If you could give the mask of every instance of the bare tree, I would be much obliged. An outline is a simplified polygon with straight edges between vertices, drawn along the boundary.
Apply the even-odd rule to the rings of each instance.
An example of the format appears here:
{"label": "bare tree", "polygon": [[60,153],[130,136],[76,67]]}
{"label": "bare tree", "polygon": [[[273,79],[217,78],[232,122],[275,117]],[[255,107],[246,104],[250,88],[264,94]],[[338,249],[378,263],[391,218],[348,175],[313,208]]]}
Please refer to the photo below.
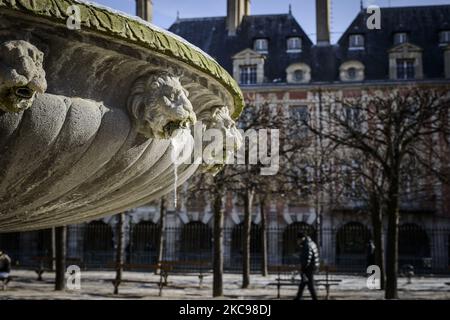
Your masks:
{"label": "bare tree", "polygon": [[124,226],[125,218],[125,213],[121,213],[116,215],[117,222],[116,225],[116,275],[114,283],[114,294],[119,294],[119,287],[122,281],[123,268],[124,264],[124,256],[125,250],[124,246],[125,242],[125,229],[124,231],[125,225]]}
{"label": "bare tree", "polygon": [[413,88],[389,89],[382,91],[370,92],[366,95],[349,99],[341,99],[331,95],[325,111],[319,116],[326,125],[322,128],[317,127],[314,122],[309,122],[310,129],[316,134],[333,142],[337,147],[357,151],[365,156],[364,160],[370,162],[370,166],[378,168],[383,181],[380,203],[380,208],[387,218],[388,224],[386,259],[386,281],[385,298],[390,299],[398,298],[397,287],[398,255],[398,233],[400,209],[401,173],[409,158],[413,158],[423,165],[427,166],[429,170],[437,172],[435,163],[429,165],[430,141],[438,134],[448,130],[448,116],[449,102],[447,90],[414,87]]}
{"label": "bare tree", "polygon": [[65,283],[66,261],[66,257],[67,235],[67,228],[64,226],[55,228],[55,251],[56,261],[55,266],[56,270],[55,279],[55,291],[61,291],[65,289]]}
{"label": "bare tree", "polygon": [[[159,229],[158,231],[159,237],[157,245],[157,263],[159,266],[163,260],[164,255],[165,239],[166,217],[167,210],[166,197],[162,197],[160,200],[160,218]],[[158,268],[155,268],[155,274],[158,274],[162,271]]]}
{"label": "bare tree", "polygon": [[213,297],[223,296],[223,281],[224,259],[224,201],[226,190],[230,177],[227,168],[223,168],[214,175],[210,172],[202,170],[191,179],[188,184],[190,198],[186,200],[196,199],[194,200],[198,202],[202,199],[208,198],[211,200],[214,218],[213,239],[213,286],[212,291]]}

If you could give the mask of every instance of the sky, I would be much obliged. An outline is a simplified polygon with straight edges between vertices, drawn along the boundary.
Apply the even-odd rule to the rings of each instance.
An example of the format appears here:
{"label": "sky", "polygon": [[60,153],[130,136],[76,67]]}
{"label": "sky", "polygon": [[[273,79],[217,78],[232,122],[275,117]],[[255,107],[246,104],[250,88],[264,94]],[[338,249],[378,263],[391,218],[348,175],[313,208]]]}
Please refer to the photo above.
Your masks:
{"label": "sky", "polygon": [[[175,21],[178,13],[181,18],[220,16],[226,16],[226,0],[153,0],[154,10],[154,24],[166,29]],[[302,27],[311,39],[315,41],[316,36],[315,19],[315,0],[251,0],[251,14],[268,14],[287,13],[291,3],[293,14]],[[331,21],[332,41],[334,44],[356,16],[360,8],[360,0],[331,0]],[[372,4],[382,7],[450,4],[450,0],[363,0],[364,6]],[[131,14],[135,14],[135,0],[90,0],[100,4]]]}

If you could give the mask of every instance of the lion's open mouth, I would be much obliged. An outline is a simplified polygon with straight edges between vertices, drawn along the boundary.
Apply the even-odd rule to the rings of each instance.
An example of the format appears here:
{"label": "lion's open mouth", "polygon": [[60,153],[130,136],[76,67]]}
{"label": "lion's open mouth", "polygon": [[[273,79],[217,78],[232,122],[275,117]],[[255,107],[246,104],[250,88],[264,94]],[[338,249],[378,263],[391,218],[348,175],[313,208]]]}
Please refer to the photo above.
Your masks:
{"label": "lion's open mouth", "polygon": [[18,87],[20,88],[16,88],[14,94],[15,92],[15,95],[21,98],[26,99],[30,99],[33,97],[34,93],[35,92],[31,89],[27,87]]}
{"label": "lion's open mouth", "polygon": [[188,119],[175,121],[171,121],[166,124],[163,129],[165,138],[169,138],[172,137],[176,130],[181,129],[185,129],[189,128],[192,123],[192,119],[190,118]]}

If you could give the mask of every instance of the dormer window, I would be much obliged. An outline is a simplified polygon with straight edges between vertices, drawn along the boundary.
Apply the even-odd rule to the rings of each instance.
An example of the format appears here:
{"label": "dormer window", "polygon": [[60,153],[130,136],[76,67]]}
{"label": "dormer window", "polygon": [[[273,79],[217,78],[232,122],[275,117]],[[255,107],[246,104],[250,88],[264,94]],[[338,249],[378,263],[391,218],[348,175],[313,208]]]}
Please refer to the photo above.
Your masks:
{"label": "dormer window", "polygon": [[408,42],[401,44],[395,46],[389,50],[389,75],[390,79],[397,80],[419,79],[423,79],[423,71],[422,48],[421,48]]}
{"label": "dormer window", "polygon": [[304,79],[304,71],[302,70],[295,70],[293,74],[293,78],[295,82],[302,82]]}
{"label": "dormer window", "polygon": [[353,60],[345,62],[340,66],[340,80],[344,82],[359,81],[363,81],[365,77],[365,68],[363,64],[359,61]]}
{"label": "dormer window", "polygon": [[294,63],[289,66],[286,70],[287,82],[290,83],[296,83],[301,84],[310,82],[311,78],[311,69],[307,64],[301,63]]}
{"label": "dormer window", "polygon": [[360,34],[349,35],[349,48],[352,50],[357,50],[364,49],[364,36]]}
{"label": "dormer window", "polygon": [[441,31],[439,35],[439,40],[440,44],[449,44],[450,42],[450,30],[443,30],[445,31]]}
{"label": "dormer window", "polygon": [[256,39],[254,42],[254,49],[256,52],[263,53],[267,53],[268,51],[268,40],[266,39]]}
{"label": "dormer window", "polygon": [[394,45],[402,44],[408,42],[408,37],[407,33],[401,32],[394,34]]}
{"label": "dormer window", "polygon": [[301,52],[302,46],[302,42],[300,37],[292,37],[287,39],[287,52],[289,53]]}
{"label": "dormer window", "polygon": [[357,76],[357,69],[353,67],[352,67],[347,70],[348,74],[348,79],[351,80],[355,80]]}
{"label": "dormer window", "polygon": [[265,56],[250,49],[245,49],[232,57],[233,61],[233,76],[236,81],[241,85],[249,85],[260,84],[264,82],[264,64]]}

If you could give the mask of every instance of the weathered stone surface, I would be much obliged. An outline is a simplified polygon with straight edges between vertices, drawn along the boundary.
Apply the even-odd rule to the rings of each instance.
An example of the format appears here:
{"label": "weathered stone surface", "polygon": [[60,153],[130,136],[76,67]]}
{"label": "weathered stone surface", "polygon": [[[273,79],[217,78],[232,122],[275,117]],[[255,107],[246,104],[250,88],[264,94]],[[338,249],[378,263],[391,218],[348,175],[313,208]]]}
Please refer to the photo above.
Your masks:
{"label": "weathered stone surface", "polygon": [[[0,86],[0,152],[0,232],[30,230],[75,223],[116,213],[145,204],[171,191],[175,181],[173,152],[169,138],[175,143],[183,143],[191,133],[190,129],[199,116],[209,127],[220,126],[224,131],[233,129],[234,122],[230,114],[237,118],[242,108],[242,95],[234,81],[214,60],[182,40],[142,22],[73,0],[19,1],[0,0]],[[66,27],[67,7],[74,4],[80,5],[82,14],[82,30],[70,30]],[[186,165],[178,167],[177,184],[183,183],[197,170],[198,164]],[[172,137],[174,130],[182,127],[181,134]]]}
{"label": "weathered stone surface", "polygon": [[0,110],[7,112],[17,112],[25,110],[29,108],[34,100],[36,92],[41,93],[45,92],[47,85],[45,78],[45,72],[42,66],[43,62],[43,53],[34,46],[25,41],[8,41],[0,45],[0,102]]}
{"label": "weathered stone surface", "polygon": [[140,78],[134,83],[129,99],[128,107],[134,119],[137,123],[138,131],[143,134],[148,138],[159,138],[166,139],[170,138],[175,130],[181,128],[188,128],[196,122],[196,117],[191,103],[188,98],[189,92],[180,85],[179,78],[167,72],[157,72],[151,74],[145,75]]}

